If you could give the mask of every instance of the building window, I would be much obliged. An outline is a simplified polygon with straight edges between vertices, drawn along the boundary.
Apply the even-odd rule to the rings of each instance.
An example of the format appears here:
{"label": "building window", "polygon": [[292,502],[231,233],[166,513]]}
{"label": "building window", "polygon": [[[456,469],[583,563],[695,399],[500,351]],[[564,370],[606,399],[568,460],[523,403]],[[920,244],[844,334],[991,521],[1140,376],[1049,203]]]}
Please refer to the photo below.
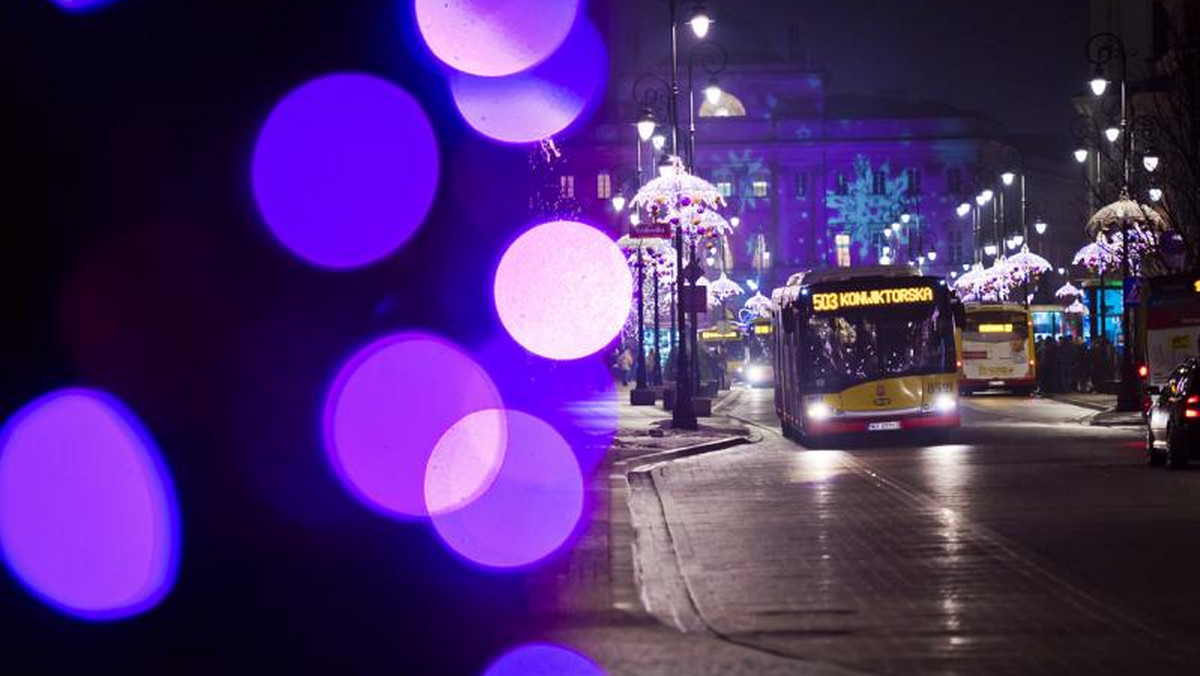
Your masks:
{"label": "building window", "polygon": [[962,190],[962,173],[960,168],[951,168],[947,174],[947,189],[950,194],[961,194]]}
{"label": "building window", "polygon": [[573,175],[564,175],[560,177],[560,197],[564,198],[573,199],[575,196],[575,183]]}
{"label": "building window", "polygon": [[837,267],[850,267],[851,263],[850,258],[850,235],[843,233],[835,235],[835,240],[837,256]]}
{"label": "building window", "polygon": [[921,192],[921,173],[919,169],[913,168],[906,169],[906,181],[909,194],[916,194]]}
{"label": "building window", "polygon": [[612,197],[611,175],[607,172],[602,172],[597,175],[597,198],[601,200],[606,200]]}
{"label": "building window", "polygon": [[887,176],[883,171],[877,170],[872,172],[872,192],[876,195],[883,195],[886,191]]}
{"label": "building window", "polygon": [[846,178],[844,174],[838,173],[835,178],[835,191],[837,195],[848,195],[848,188]]}
{"label": "building window", "polygon": [[798,198],[803,199],[807,197],[808,193],[808,173],[797,173],[795,176],[795,196]]}
{"label": "building window", "polygon": [[752,195],[757,198],[767,197],[768,191],[768,182],[764,180],[754,180],[752,184]]}
{"label": "building window", "polygon": [[721,196],[727,198],[732,196],[732,181],[718,181],[716,187]]}

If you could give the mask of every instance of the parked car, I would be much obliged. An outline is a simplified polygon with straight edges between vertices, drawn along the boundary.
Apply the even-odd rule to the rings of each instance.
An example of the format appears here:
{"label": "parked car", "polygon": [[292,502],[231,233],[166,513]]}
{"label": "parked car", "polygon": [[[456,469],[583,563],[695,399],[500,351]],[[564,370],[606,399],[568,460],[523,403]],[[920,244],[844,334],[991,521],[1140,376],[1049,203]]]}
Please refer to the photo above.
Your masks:
{"label": "parked car", "polygon": [[1184,466],[1200,448],[1200,358],[1190,357],[1181,362],[1161,387],[1150,386],[1149,391],[1152,401],[1148,415],[1146,451],[1149,463],[1155,465],[1164,464],[1173,468]]}

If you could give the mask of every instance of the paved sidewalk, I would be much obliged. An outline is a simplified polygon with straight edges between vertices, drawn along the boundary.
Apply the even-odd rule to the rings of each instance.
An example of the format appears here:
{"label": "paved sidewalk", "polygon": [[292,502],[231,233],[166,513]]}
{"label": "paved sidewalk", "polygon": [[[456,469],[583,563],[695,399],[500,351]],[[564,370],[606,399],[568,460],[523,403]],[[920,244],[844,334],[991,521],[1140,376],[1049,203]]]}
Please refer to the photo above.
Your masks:
{"label": "paved sidewalk", "polygon": [[1062,402],[1099,411],[1087,421],[1090,425],[1109,426],[1144,425],[1140,411],[1124,412],[1116,410],[1116,394],[1080,393],[1063,393],[1051,395],[1052,399]]}
{"label": "paved sidewalk", "polygon": [[567,555],[528,577],[527,590],[533,620],[523,633],[525,638],[557,642],[580,651],[598,662],[609,676],[669,674],[747,674],[829,674],[846,672],[778,656],[707,635],[681,633],[658,622],[645,612],[635,579],[633,536],[626,475],[629,469],[643,463],[656,463],[670,456],[680,457],[697,448],[759,437],[743,423],[720,415],[724,393],[714,404],[715,416],[701,419],[699,431],[670,430],[670,413],[658,407],[633,407],[628,402],[628,390],[621,389],[617,435],[605,460],[589,484],[590,520],[583,535]]}

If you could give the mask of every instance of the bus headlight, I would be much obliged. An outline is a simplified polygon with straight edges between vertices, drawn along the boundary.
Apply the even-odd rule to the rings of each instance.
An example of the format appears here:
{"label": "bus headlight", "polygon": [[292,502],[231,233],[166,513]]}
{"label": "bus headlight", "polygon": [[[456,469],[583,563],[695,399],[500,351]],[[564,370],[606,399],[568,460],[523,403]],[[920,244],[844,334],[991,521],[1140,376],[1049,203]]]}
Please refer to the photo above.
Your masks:
{"label": "bus headlight", "polygon": [[766,371],[762,365],[750,365],[745,372],[745,379],[751,384],[757,384],[765,381]]}
{"label": "bus headlight", "polygon": [[951,394],[943,392],[935,395],[933,401],[933,406],[934,410],[940,413],[948,413],[954,411],[957,406],[957,402],[954,396]]}
{"label": "bus headlight", "polygon": [[828,404],[822,401],[810,403],[806,409],[807,417],[815,421],[820,421],[828,419],[831,415],[832,411]]}

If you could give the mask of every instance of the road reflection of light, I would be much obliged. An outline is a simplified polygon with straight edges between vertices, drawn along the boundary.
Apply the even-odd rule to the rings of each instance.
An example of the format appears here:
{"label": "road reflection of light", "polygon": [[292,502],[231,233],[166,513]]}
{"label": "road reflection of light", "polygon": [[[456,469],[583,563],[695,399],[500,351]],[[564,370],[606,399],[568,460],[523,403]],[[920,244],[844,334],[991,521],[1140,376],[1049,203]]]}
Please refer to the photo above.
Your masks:
{"label": "road reflection of light", "polygon": [[788,480],[794,482],[823,482],[845,470],[844,458],[845,452],[833,450],[812,450],[797,454],[788,469]]}
{"label": "road reflection of light", "polygon": [[[957,632],[961,630],[963,610],[957,596],[961,570],[965,564],[965,545],[969,536],[965,510],[969,504],[969,491],[974,469],[970,461],[970,447],[965,445],[942,445],[925,448],[921,454],[920,470],[924,476],[931,496],[939,505],[932,514],[936,521],[935,535],[940,545],[940,555],[934,557],[932,564],[938,571],[934,577],[937,581],[937,593],[940,600],[942,629],[947,632]],[[958,637],[949,637],[950,646],[959,647]]]}

